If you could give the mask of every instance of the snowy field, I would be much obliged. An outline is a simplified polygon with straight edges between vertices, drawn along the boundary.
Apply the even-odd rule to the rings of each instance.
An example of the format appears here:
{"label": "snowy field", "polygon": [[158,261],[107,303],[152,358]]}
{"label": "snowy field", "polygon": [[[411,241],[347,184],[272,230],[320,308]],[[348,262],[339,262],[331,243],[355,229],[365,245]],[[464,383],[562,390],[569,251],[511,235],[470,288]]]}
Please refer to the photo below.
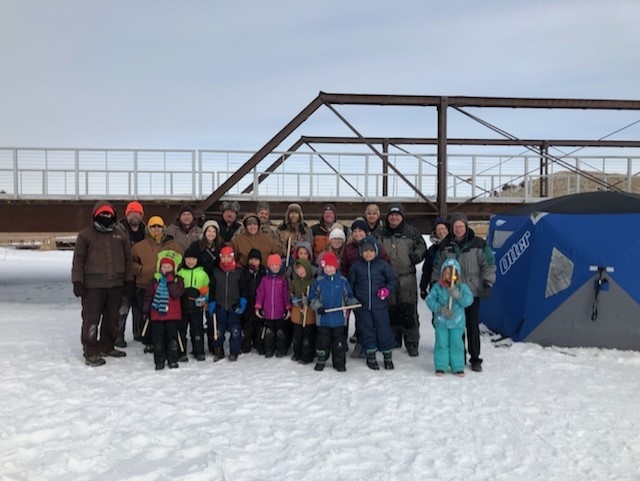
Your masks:
{"label": "snowy field", "polygon": [[542,348],[532,344],[494,345],[489,334],[483,335],[484,372],[438,378],[433,375],[433,333],[427,308],[421,301],[422,337],[419,358],[409,358],[402,349],[394,354],[395,371],[370,371],[361,360],[348,359],[346,374],[328,367],[321,373],[284,359],[265,359],[255,354],[241,355],[238,362],[188,362],[176,370],[155,371],[151,355],[143,355],[141,344],[133,342],[127,325],[127,358],[108,358],[106,367],[88,368],[83,362],[80,340],[80,302],[73,297],[70,279],[71,252],[20,251],[0,249],[0,480],[178,480],[201,481],[224,480],[526,480],[640,480],[640,353],[609,350]]}

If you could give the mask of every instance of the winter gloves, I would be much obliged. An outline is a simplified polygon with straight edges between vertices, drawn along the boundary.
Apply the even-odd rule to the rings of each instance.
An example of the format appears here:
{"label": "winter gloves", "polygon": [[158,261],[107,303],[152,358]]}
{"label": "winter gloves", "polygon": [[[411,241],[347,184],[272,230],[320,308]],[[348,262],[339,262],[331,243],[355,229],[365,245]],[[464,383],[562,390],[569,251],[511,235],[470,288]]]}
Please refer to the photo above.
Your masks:
{"label": "winter gloves", "polygon": [[445,306],[441,306],[439,309],[440,313],[445,317],[447,318],[451,318],[453,315],[453,311]]}
{"label": "winter gloves", "polygon": [[215,311],[216,307],[216,301],[209,301],[209,304],[207,310],[209,316],[212,316]]}
{"label": "winter gloves", "polygon": [[243,314],[246,309],[247,305],[247,299],[243,297],[241,297],[238,303],[235,307],[234,312],[239,315]]}
{"label": "winter gloves", "polygon": [[427,291],[425,290],[420,290],[420,296],[422,300],[425,300],[427,296]]}
{"label": "winter gloves", "polygon": [[389,296],[390,292],[388,288],[387,287],[383,287],[379,289],[378,288],[377,295],[380,300],[384,300]]}
{"label": "winter gloves", "polygon": [[322,306],[318,308],[316,312],[317,312],[317,314],[321,316],[325,314],[326,313],[326,309]]}
{"label": "winter gloves", "polygon": [[79,281],[75,281],[74,283],[73,281],[73,291],[75,296],[77,297],[81,297],[83,294],[83,283]]}
{"label": "winter gloves", "polygon": [[485,281],[483,284],[483,288],[482,290],[481,297],[482,299],[486,299],[490,297],[491,295],[491,291],[492,287],[489,283]]}
{"label": "winter gloves", "polygon": [[460,291],[455,287],[448,287],[447,290],[451,298],[457,300],[461,299],[462,295]]}

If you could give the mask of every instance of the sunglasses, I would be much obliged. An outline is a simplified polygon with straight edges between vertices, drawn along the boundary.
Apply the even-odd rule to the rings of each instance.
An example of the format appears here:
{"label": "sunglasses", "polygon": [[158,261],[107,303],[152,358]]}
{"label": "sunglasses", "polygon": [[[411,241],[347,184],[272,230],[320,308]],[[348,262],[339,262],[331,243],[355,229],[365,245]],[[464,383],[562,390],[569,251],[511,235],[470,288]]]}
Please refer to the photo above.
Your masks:
{"label": "sunglasses", "polygon": [[163,225],[155,224],[153,225],[151,225],[150,228],[164,228],[164,226]]}

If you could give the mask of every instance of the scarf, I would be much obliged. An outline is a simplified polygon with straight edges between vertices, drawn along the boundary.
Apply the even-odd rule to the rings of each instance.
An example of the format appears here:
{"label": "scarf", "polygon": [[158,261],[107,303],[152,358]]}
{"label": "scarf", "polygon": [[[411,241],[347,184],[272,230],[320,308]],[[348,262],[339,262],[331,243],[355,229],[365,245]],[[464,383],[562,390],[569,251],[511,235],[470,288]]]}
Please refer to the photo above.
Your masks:
{"label": "scarf", "polygon": [[159,280],[153,299],[152,304],[152,308],[156,309],[160,313],[167,313],[169,309],[169,293],[166,276],[162,276]]}

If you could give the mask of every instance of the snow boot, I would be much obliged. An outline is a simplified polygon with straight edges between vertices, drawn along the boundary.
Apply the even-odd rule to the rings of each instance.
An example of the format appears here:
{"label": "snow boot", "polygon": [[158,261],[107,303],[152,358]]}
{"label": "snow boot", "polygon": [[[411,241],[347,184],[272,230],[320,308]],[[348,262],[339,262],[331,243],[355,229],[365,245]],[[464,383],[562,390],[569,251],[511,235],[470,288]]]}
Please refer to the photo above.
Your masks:
{"label": "snow boot", "polygon": [[106,364],[106,362],[101,356],[98,355],[94,356],[85,357],[85,363],[87,366],[94,367],[101,366],[105,364]]}
{"label": "snow boot", "polygon": [[213,361],[216,362],[220,361],[220,360],[224,359],[225,355],[224,350],[222,347],[217,347],[215,348],[214,349],[214,357]]}
{"label": "snow boot", "polygon": [[373,370],[378,370],[380,369],[376,359],[376,350],[374,349],[369,349],[371,350],[367,350],[366,357],[366,363],[369,368]]}
{"label": "snow boot", "polygon": [[323,351],[316,351],[317,355],[317,362],[314,368],[315,371],[323,371],[326,363],[327,358],[327,354]]}
{"label": "snow boot", "polygon": [[228,358],[229,361],[233,362],[237,361],[238,357],[238,354],[232,353],[231,352]]}
{"label": "snow boot", "polygon": [[387,350],[389,351],[383,351],[384,361],[384,368],[387,370],[392,370],[394,369],[394,365],[392,359],[392,355],[393,351],[391,350]]}
{"label": "snow boot", "polygon": [[408,342],[410,343],[405,342],[406,347],[408,355],[411,357],[417,357],[419,354],[418,347],[418,343],[416,342]]}

